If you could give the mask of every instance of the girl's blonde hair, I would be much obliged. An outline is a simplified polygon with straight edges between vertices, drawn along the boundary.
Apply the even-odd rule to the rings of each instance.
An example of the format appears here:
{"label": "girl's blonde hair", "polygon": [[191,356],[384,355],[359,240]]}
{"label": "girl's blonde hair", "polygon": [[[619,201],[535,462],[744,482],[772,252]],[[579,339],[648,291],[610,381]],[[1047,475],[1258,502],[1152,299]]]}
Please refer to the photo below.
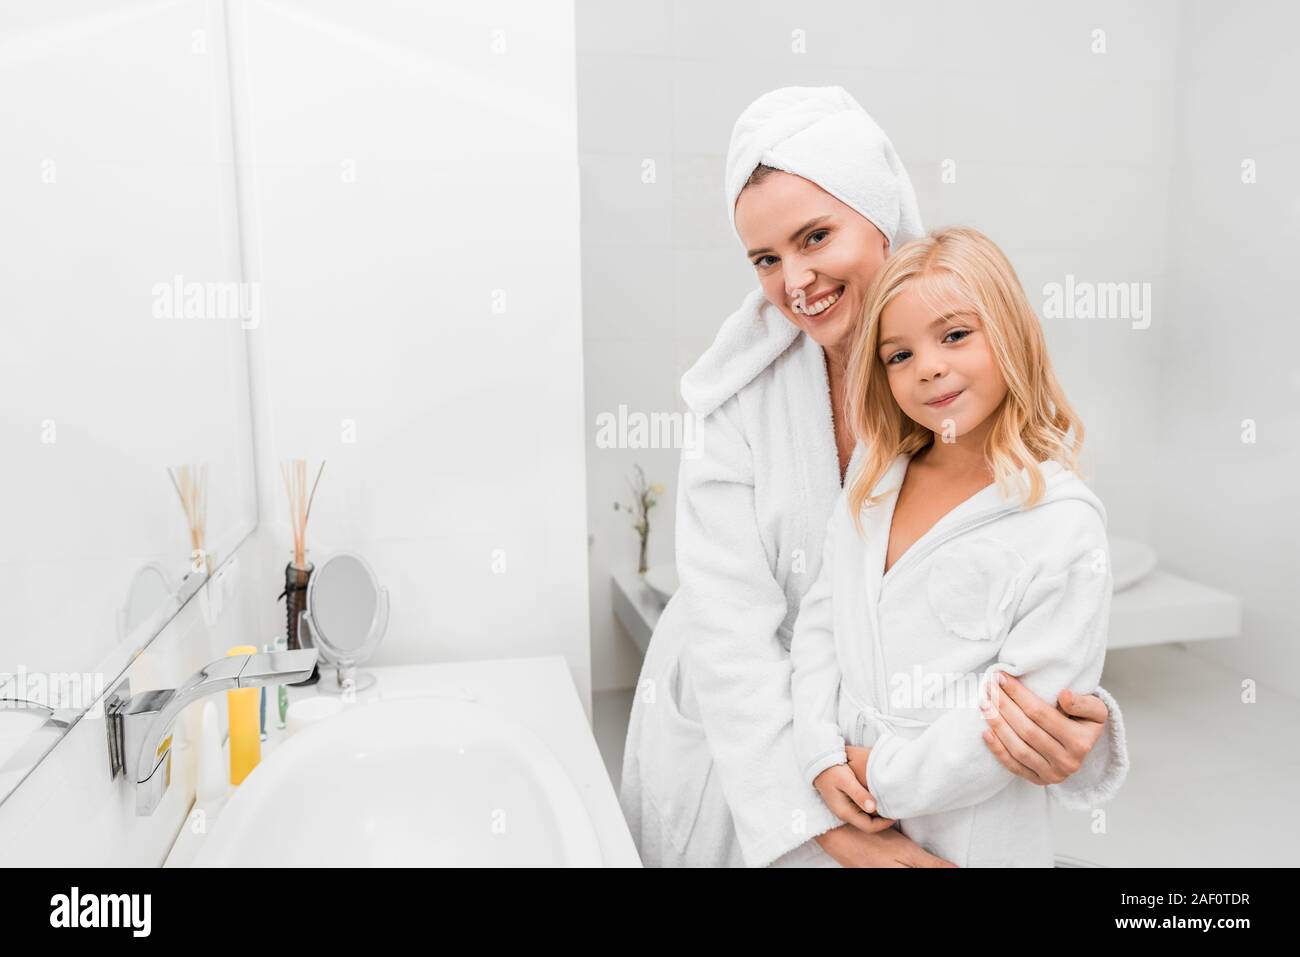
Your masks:
{"label": "girl's blonde hair", "polygon": [[[849,510],[858,529],[863,506],[874,506],[893,489],[873,497],[873,489],[899,454],[915,455],[934,441],[933,432],[909,418],[895,402],[878,348],[882,310],[904,290],[915,287],[925,300],[937,303],[940,293],[953,293],[979,320],[1008,391],[998,408],[984,448],[998,486],[1006,496],[1013,486],[1027,508],[1040,500],[1046,485],[1036,463],[1053,459],[1076,473],[1085,427],[1068,402],[1052,368],[1040,324],[1007,257],[987,236],[967,226],[941,228],[904,245],[886,260],[868,290],[859,320],[852,332],[846,380],[848,420],[856,441],[865,445],[863,462],[848,493]],[[1026,489],[1019,473],[1026,468],[1030,486]]]}

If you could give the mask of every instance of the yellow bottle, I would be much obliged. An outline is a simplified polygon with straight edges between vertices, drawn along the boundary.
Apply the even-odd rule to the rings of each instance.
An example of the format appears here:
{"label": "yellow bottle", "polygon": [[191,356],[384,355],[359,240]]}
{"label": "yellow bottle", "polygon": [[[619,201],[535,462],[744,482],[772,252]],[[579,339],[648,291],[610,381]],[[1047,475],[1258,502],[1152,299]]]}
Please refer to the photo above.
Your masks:
{"label": "yellow bottle", "polygon": [[[259,688],[246,688],[227,691],[230,762],[230,782],[238,786],[260,761]],[[226,656],[257,654],[257,650],[253,645],[232,647]]]}

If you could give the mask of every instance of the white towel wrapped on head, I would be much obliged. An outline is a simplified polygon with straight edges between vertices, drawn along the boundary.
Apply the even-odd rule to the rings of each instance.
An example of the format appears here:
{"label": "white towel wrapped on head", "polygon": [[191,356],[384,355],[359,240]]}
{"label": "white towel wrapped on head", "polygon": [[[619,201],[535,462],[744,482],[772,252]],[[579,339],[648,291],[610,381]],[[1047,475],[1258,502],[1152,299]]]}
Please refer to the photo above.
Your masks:
{"label": "white towel wrapped on head", "polygon": [[923,234],[917,200],[909,177],[888,136],[845,89],[838,86],[822,87],[786,87],[763,94],[742,112],[733,129],[726,165],[726,188],[729,221],[735,230],[735,203],[752,171],[761,164],[801,176],[860,213],[879,229],[893,249]]}

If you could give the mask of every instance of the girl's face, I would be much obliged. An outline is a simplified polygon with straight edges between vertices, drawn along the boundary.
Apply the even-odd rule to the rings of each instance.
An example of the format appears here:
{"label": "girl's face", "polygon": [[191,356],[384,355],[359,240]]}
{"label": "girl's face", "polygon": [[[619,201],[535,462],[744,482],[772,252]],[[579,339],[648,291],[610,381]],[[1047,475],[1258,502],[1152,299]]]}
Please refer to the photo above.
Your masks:
{"label": "girl's face", "polygon": [[808,180],[786,172],[775,172],[741,192],[735,208],[735,222],[767,299],[824,349],[847,345],[846,337],[859,317],[866,290],[887,255],[888,241],[870,221]]}
{"label": "girl's face", "polygon": [[1002,403],[1008,389],[990,348],[979,317],[951,291],[923,298],[914,283],[906,285],[881,313],[877,355],[885,368],[891,391],[901,410],[915,422],[936,434],[936,441],[952,441],[979,428]]}

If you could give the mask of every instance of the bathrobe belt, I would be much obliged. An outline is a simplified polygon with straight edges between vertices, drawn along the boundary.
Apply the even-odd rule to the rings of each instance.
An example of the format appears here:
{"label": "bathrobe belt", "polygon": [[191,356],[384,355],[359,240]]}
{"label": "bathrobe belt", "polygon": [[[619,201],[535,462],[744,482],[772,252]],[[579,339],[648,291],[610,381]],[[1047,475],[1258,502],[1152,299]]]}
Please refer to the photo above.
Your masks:
{"label": "bathrobe belt", "polygon": [[895,732],[904,728],[926,728],[933,722],[900,715],[888,714],[871,705],[867,704],[842,685],[841,690],[858,713],[858,725],[859,739],[862,739],[861,733],[866,722],[871,722],[880,730]]}

